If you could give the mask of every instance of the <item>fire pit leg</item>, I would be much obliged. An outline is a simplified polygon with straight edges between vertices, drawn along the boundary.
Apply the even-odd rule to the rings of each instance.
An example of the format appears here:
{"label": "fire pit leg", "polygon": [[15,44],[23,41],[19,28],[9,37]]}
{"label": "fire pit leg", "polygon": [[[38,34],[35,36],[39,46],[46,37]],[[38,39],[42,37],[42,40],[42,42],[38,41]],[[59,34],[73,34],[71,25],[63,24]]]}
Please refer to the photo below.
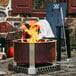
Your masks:
{"label": "fire pit leg", "polygon": [[28,74],[36,74],[35,61],[35,44],[34,43],[30,43],[29,46],[29,63]]}

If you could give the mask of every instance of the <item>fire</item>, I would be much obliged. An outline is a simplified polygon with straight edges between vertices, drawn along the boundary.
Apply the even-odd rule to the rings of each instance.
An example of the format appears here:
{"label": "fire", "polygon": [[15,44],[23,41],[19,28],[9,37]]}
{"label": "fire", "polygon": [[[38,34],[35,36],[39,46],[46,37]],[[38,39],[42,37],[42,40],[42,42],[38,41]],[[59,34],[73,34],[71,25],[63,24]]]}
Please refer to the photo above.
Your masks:
{"label": "fire", "polygon": [[31,21],[27,24],[22,23],[20,27],[28,36],[29,34],[29,38],[26,38],[26,34],[25,37],[23,32],[22,35],[21,41],[24,42],[24,38],[27,39],[27,42],[38,42],[39,39],[38,32],[40,28],[41,27],[37,24],[39,23],[35,21]]}

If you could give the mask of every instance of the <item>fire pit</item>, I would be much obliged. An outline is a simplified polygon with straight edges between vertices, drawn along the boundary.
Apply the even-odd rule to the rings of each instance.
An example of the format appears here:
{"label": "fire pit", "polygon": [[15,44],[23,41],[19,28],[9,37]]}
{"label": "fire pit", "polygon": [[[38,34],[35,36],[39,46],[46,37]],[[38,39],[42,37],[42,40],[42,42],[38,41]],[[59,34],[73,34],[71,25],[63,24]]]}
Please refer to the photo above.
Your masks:
{"label": "fire pit", "polygon": [[31,74],[35,74],[36,73],[35,66],[36,68],[36,64],[43,64],[44,65],[46,63],[50,63],[55,61],[56,58],[55,55],[56,57],[55,53],[56,45],[55,47],[56,41],[54,40],[41,39],[37,42],[33,42],[35,43],[31,42],[31,43],[27,42],[27,40],[24,40],[24,42],[21,42],[21,40],[15,40],[14,43],[14,60],[17,64],[17,65],[21,67],[25,67],[27,63],[29,66],[27,67],[28,69],[28,73]]}
{"label": "fire pit", "polygon": [[[21,42],[21,40],[15,40],[14,43],[14,60],[19,63],[29,63],[30,55],[31,53],[32,55],[31,54],[31,59],[32,61],[32,56],[36,57],[35,58],[35,63],[46,63],[55,61],[55,42],[57,41],[51,40],[46,41],[48,42],[44,42],[46,40],[43,39],[39,40],[43,42],[28,43],[29,42]],[[33,53],[34,51],[34,55]],[[26,41],[26,40],[25,39],[25,41]]]}

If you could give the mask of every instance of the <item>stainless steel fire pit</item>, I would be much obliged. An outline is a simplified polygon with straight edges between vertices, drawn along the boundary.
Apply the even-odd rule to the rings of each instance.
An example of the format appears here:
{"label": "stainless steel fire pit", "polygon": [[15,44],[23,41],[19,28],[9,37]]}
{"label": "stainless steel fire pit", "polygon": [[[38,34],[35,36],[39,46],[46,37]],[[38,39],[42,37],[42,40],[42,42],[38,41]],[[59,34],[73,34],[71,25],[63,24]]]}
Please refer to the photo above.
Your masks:
{"label": "stainless steel fire pit", "polygon": [[14,43],[14,62],[10,64],[9,63],[8,69],[16,72],[21,72],[31,74],[35,74],[46,73],[51,71],[55,71],[60,69],[60,66],[56,64],[50,64],[56,60],[55,50],[56,48],[56,41],[54,40],[50,40],[40,39],[38,42],[30,43],[27,42],[27,40],[24,40],[24,42],[21,42],[21,40],[15,40]]}
{"label": "stainless steel fire pit", "polygon": [[56,57],[55,52],[56,47],[55,44],[56,46],[56,41],[54,40],[47,40],[47,41],[46,43],[44,39],[42,39],[38,42],[34,43],[30,43],[26,42],[26,40],[23,41],[25,42],[21,42],[21,40],[15,40],[14,43],[14,59],[16,63],[21,64],[29,64],[29,67],[28,72],[31,73],[32,73],[32,70],[34,74],[35,72],[35,65],[36,67],[35,63],[36,64],[44,63],[42,64],[47,63],[54,62],[56,58],[55,55]]}
{"label": "stainless steel fire pit", "polygon": [[55,47],[56,41],[52,40],[50,40],[46,42],[45,43],[42,39],[43,42],[39,42],[33,43],[23,42],[23,44],[20,40],[16,40],[15,42],[14,40],[14,60],[19,63],[29,63],[30,57],[31,54],[31,61],[33,56],[35,57],[35,63],[46,63],[55,61],[55,49],[56,45]]}

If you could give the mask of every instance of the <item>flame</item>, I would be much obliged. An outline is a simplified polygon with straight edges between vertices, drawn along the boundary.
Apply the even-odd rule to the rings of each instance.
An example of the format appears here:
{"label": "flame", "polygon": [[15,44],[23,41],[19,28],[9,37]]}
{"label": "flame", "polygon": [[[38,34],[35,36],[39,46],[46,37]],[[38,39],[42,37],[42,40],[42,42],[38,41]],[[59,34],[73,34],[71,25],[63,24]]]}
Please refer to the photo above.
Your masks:
{"label": "flame", "polygon": [[[28,23],[29,27],[28,29],[23,22],[21,25],[22,26],[20,26],[23,31],[29,34],[30,38],[27,39],[27,42],[37,42],[39,40],[38,31],[40,29],[40,25],[39,27],[38,22],[34,21],[31,21]],[[24,34],[22,32],[22,36],[21,41],[24,42],[23,39],[24,41]],[[26,36],[25,35],[25,37],[26,37]]]}

